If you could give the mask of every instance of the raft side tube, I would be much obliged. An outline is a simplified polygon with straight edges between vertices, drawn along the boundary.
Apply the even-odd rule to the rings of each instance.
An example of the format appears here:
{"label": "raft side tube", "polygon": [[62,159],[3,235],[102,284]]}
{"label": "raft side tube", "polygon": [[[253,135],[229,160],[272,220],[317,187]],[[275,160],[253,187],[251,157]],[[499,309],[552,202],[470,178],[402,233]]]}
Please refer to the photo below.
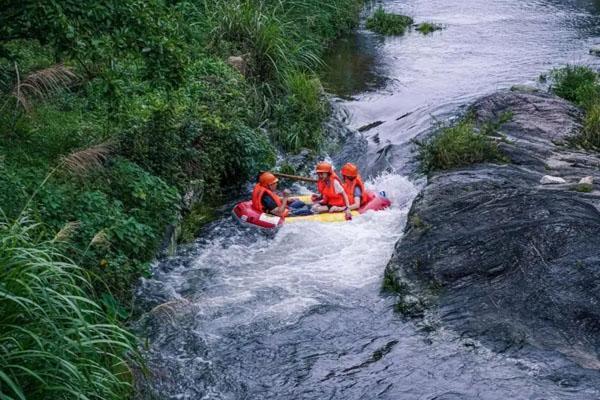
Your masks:
{"label": "raft side tube", "polygon": [[[338,222],[344,221],[343,213],[325,214],[317,214],[309,216],[288,217],[284,218],[257,211],[252,206],[252,201],[239,202],[231,211],[240,223],[269,230],[277,228],[283,225],[286,219],[290,222],[303,221]],[[391,205],[391,201],[383,195],[372,192],[367,192],[368,200],[364,206],[352,213],[353,215],[362,214],[368,211],[379,211],[387,208]],[[292,196],[307,203],[310,203],[310,196]]]}
{"label": "raft side tube", "polygon": [[284,224],[284,218],[257,211],[252,206],[252,201],[246,201],[237,204],[232,211],[233,215],[237,218],[240,223],[266,229],[274,229]]}

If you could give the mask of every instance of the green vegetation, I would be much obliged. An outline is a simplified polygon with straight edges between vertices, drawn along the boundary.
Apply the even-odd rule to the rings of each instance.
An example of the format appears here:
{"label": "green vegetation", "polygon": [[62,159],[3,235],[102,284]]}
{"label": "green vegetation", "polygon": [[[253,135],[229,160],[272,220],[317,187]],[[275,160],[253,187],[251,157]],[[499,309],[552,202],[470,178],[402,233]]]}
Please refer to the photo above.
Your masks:
{"label": "green vegetation", "polygon": [[[182,207],[187,214],[183,217],[182,238],[191,241],[200,226],[215,215],[210,206],[219,203],[228,191],[274,165],[276,149],[295,151],[305,146],[316,151],[323,141],[322,123],[329,113],[320,82],[312,70],[320,65],[320,55],[329,41],[357,25],[360,0],[257,0],[177,1],[155,0],[112,0],[82,4],[73,1],[25,2],[9,0],[0,16],[0,206],[3,221],[20,221],[26,216],[35,228],[21,228],[30,236],[16,235],[12,223],[4,222],[0,234],[3,267],[0,291],[35,288],[36,293],[13,293],[2,308],[6,335],[0,351],[11,354],[0,378],[0,391],[7,399],[20,398],[19,390],[26,391],[27,398],[126,398],[130,376],[121,357],[130,339],[117,325],[127,319],[133,283],[147,272],[167,226],[176,223]],[[182,196],[192,188],[203,204],[182,204]],[[25,295],[39,295],[44,307],[36,307],[38,300],[18,302]],[[26,272],[12,277],[12,267]]]}
{"label": "green vegetation", "polygon": [[398,295],[398,299],[394,307],[394,310],[399,313],[403,316],[407,318],[420,318],[424,316],[427,306],[422,299],[409,294],[405,295]]}
{"label": "green vegetation", "polygon": [[384,292],[395,293],[401,293],[406,290],[406,287],[402,283],[395,279],[393,275],[389,273],[385,273],[383,282],[382,287],[382,291]]}
{"label": "green vegetation", "polygon": [[432,228],[432,226],[423,220],[418,214],[415,213],[410,215],[408,220],[407,223],[407,228],[413,228],[422,232],[426,232]]}
{"label": "green vegetation", "polygon": [[595,103],[587,109],[583,129],[581,133],[576,140],[577,143],[585,148],[591,149],[600,150],[600,103]]}
{"label": "green vegetation", "polygon": [[429,34],[435,31],[442,30],[443,26],[439,24],[434,23],[424,22],[425,23],[420,23],[415,29],[425,35]]}
{"label": "green vegetation", "polygon": [[551,91],[561,97],[573,102],[584,109],[585,115],[582,132],[573,140],[573,144],[588,149],[600,150],[600,85],[597,73],[588,67],[582,66],[568,66],[551,71]]}
{"label": "green vegetation", "polygon": [[91,299],[93,292],[86,271],[71,262],[60,253],[64,242],[69,240],[72,233],[66,228],[50,241],[41,242],[36,239],[44,234],[38,231],[44,227],[29,223],[24,217],[14,224],[0,223],[0,356],[0,391],[2,399],[42,399],[46,400],[83,398],[106,399],[125,399],[131,390],[131,373],[127,363],[138,357],[134,338],[115,323],[115,316],[105,312],[99,303]]}
{"label": "green vegetation", "polygon": [[578,183],[574,190],[578,192],[585,193],[589,193],[593,191],[593,185],[584,183]]}
{"label": "green vegetation", "polygon": [[600,93],[598,91],[597,74],[588,67],[582,66],[573,66],[567,65],[566,67],[552,70],[550,74],[552,82],[552,92],[561,97],[583,107],[591,105],[590,101],[598,97]]}
{"label": "green vegetation", "polygon": [[414,23],[413,19],[407,16],[392,13],[388,13],[381,7],[379,7],[372,16],[367,19],[366,24],[366,28],[382,35],[400,35],[404,34],[407,28]]}
{"label": "green vegetation", "polygon": [[482,162],[505,162],[506,158],[498,148],[498,143],[492,137],[500,126],[511,118],[511,114],[504,114],[497,122],[485,124],[478,128],[475,124],[472,117],[468,116],[451,125],[441,126],[432,138],[424,142],[416,142],[420,149],[419,157],[423,169],[428,172],[450,169]]}
{"label": "green vegetation", "polygon": [[181,232],[179,236],[182,242],[191,242],[197,237],[200,231],[200,228],[208,223],[213,221],[217,218],[217,214],[214,208],[209,205],[201,203],[196,203],[186,215],[181,224]]}

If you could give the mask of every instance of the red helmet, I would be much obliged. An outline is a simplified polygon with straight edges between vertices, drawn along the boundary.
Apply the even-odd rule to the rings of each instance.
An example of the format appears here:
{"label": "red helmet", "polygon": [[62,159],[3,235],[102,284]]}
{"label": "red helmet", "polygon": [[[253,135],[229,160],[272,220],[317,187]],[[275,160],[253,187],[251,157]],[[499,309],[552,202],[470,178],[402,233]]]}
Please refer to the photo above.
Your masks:
{"label": "red helmet", "polygon": [[342,167],[341,172],[343,176],[353,177],[357,177],[358,173],[358,169],[357,166],[351,163],[347,163]]}
{"label": "red helmet", "polygon": [[259,180],[259,184],[264,187],[266,187],[270,185],[278,182],[278,178],[273,175],[273,174],[269,172],[265,172],[260,175]]}
{"label": "red helmet", "polygon": [[332,165],[330,163],[324,162],[319,162],[316,166],[316,172],[319,173],[332,173],[333,171]]}

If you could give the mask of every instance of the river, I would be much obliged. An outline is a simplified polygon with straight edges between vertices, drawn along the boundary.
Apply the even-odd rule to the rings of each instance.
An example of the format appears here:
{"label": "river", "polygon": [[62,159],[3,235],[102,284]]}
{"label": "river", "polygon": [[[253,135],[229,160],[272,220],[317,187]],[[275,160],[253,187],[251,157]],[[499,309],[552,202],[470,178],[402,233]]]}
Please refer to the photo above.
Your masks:
{"label": "river", "polygon": [[434,322],[406,321],[394,311],[394,297],[381,292],[383,270],[404,227],[407,212],[421,185],[414,175],[410,141],[438,120],[448,119],[476,97],[517,84],[536,84],[540,74],[567,63],[600,64],[587,50],[600,40],[600,2],[588,0],[498,0],[408,0],[382,2],[387,10],[410,15],[417,21],[442,23],[446,29],[426,36],[412,30],[401,37],[382,37],[361,29],[354,35],[339,41],[327,58],[324,82],[344,123],[355,130],[379,120],[378,126],[363,132],[369,143],[369,171],[378,173],[367,184],[386,193],[394,201],[391,210],[370,214],[343,224],[304,223],[285,226],[272,238],[240,227],[228,215],[207,227],[199,241],[179,249],[177,255],[155,263],[152,277],[142,280],[135,301],[150,312],[141,317],[137,329],[146,336],[146,351],[152,376],[151,385],[140,392],[140,398],[183,399],[404,399],[435,400],[484,399],[600,399],[600,379],[583,379],[571,368],[567,374],[559,357],[492,353],[476,341],[464,339]]}

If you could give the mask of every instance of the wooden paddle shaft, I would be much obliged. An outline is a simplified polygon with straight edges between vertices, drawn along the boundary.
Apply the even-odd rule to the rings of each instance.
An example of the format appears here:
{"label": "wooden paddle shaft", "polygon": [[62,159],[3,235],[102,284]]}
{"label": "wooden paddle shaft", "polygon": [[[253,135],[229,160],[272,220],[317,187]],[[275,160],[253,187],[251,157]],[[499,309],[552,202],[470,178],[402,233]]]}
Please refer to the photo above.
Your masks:
{"label": "wooden paddle shaft", "polygon": [[281,173],[275,172],[272,174],[278,177],[283,178],[300,181],[315,183],[317,182],[317,179],[306,177]]}

